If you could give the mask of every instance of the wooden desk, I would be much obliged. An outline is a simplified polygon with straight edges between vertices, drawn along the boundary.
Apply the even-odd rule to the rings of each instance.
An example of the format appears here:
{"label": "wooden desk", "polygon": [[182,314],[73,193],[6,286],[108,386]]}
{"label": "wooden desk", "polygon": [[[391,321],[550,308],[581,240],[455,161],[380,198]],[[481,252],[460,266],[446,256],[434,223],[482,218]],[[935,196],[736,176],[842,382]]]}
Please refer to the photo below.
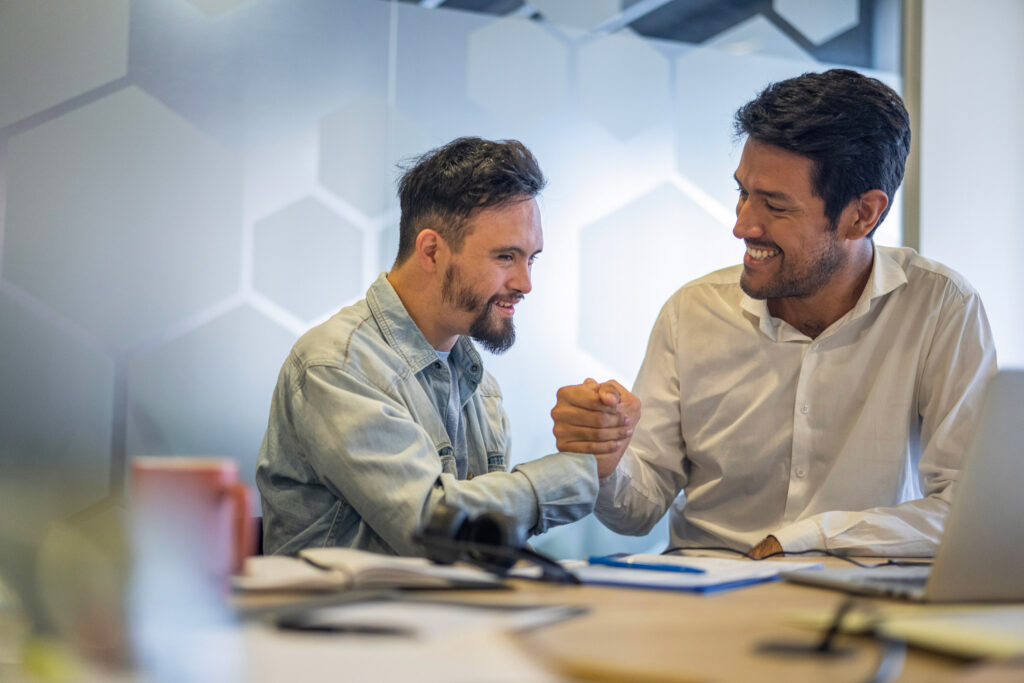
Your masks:
{"label": "wooden desk", "polygon": [[[833,612],[847,597],[837,592],[779,582],[767,583],[711,595],[588,586],[562,586],[514,580],[514,591],[440,592],[437,598],[530,604],[553,603],[587,606],[590,614],[516,637],[523,647],[541,658],[554,670],[573,680],[646,682],[707,681],[827,681],[831,683],[871,680],[879,665],[882,648],[874,639],[840,635],[835,643],[852,651],[849,656],[782,655],[757,653],[758,644],[768,641],[818,642],[822,634],[792,623],[792,614],[802,610]],[[961,660],[909,649],[898,681],[933,681],[962,680],[974,668]],[[1024,680],[1024,670],[1016,669],[1017,678],[984,680]]]}
{"label": "wooden desk", "polygon": [[[510,591],[441,591],[417,594],[431,599],[514,604],[570,604],[590,608],[586,615],[513,637],[526,651],[540,658],[550,669],[573,681],[675,682],[680,681],[809,681],[834,683],[871,681],[879,666],[883,646],[870,637],[838,636],[836,644],[852,652],[846,656],[760,654],[758,644],[771,641],[817,644],[822,633],[794,624],[793,614],[803,611],[834,613],[847,596],[837,592],[776,581],[710,595],[590,586],[570,586],[514,580]],[[1018,668],[992,676],[964,661],[910,648],[897,680],[938,682],[954,680],[1012,681],[1024,679],[1024,669]],[[271,595],[253,601],[254,595],[242,600],[251,607],[275,602]],[[869,603],[886,603],[881,600],[857,599]]]}

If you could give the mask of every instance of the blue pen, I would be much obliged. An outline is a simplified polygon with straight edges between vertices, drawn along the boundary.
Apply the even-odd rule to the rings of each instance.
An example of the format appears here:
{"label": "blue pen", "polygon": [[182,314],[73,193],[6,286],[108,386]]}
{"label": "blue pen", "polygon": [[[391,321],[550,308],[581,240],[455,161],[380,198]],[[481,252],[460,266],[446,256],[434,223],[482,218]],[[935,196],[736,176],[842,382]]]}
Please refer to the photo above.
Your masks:
{"label": "blue pen", "polygon": [[599,565],[620,568],[638,569],[659,571],[663,571],[685,573],[704,573],[705,570],[693,567],[671,564],[635,562],[608,556],[592,556],[588,558],[589,565]]}

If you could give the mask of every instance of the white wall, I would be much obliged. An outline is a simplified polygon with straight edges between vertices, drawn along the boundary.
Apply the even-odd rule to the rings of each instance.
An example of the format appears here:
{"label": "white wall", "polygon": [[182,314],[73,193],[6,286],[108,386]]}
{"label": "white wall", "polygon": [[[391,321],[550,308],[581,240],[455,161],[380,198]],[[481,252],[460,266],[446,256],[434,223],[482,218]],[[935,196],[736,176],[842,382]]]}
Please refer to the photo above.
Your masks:
{"label": "white wall", "polygon": [[1019,263],[1024,250],[1024,219],[1020,199],[1024,192],[1024,46],[1024,3],[1019,0],[990,0],[968,3],[957,0],[925,0],[923,8],[922,117],[918,138],[921,148],[921,250],[924,255],[946,263],[967,277],[981,293],[993,327],[1001,367],[1024,366],[1024,305],[1020,300],[1024,285],[1024,270]]}

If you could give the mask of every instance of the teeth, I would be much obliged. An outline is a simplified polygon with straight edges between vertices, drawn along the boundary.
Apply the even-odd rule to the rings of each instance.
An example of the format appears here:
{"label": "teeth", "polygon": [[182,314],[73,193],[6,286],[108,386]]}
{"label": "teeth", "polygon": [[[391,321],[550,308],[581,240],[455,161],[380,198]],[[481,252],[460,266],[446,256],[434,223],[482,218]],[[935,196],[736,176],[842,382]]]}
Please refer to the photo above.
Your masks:
{"label": "teeth", "polygon": [[779,253],[779,249],[764,249],[747,245],[747,253],[753,258],[757,260],[763,260],[773,256]]}

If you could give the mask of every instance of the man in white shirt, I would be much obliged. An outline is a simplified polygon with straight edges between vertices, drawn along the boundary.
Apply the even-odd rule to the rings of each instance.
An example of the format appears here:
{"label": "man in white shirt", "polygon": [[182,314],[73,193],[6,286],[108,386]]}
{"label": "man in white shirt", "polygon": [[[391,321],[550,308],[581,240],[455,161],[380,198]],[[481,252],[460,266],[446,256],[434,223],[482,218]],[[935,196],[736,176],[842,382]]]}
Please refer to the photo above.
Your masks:
{"label": "man in white shirt", "polygon": [[595,513],[607,527],[621,533],[643,535],[670,509],[671,546],[726,546],[758,556],[814,549],[848,553],[914,556],[934,554],[985,385],[995,371],[995,350],[980,297],[961,276],[907,248],[876,247],[871,239],[901,181],[910,141],[909,119],[899,95],[880,82],[848,70],[834,70],[774,83],[736,113],[736,131],[747,138],[735,176],[739,194],[734,235],[747,245],[743,263],[686,284],[665,304],[654,327],[633,394],[616,384],[589,382],[561,390],[553,413],[559,450],[596,453],[601,481]]}

